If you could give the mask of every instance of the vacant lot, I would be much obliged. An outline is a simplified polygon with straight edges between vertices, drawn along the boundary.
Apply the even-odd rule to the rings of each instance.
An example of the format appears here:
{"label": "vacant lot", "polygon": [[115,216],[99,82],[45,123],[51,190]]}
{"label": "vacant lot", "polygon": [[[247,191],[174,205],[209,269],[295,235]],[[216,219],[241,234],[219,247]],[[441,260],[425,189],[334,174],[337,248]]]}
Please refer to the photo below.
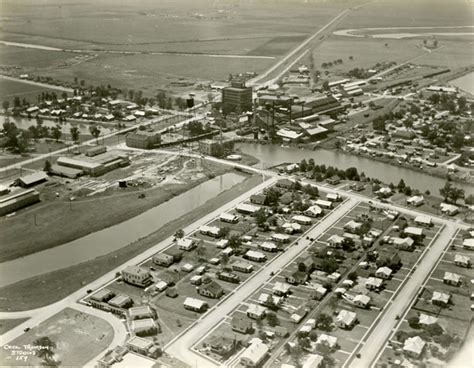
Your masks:
{"label": "vacant lot", "polygon": [[0,334],[3,334],[17,326],[27,320],[27,318],[23,319],[10,319],[0,320]]}
{"label": "vacant lot", "polygon": [[57,51],[55,52],[44,50],[23,48],[19,47],[0,45],[0,64],[4,65],[26,67],[31,67],[40,68],[64,65],[65,62],[77,56],[77,54],[66,52],[61,52]]}
{"label": "vacant lot", "polygon": [[29,344],[35,345],[34,340],[46,336],[57,345],[52,349],[54,353],[54,360],[61,362],[61,366],[82,366],[106,348],[113,339],[113,329],[108,323],[96,317],[71,309],[65,309],[11,342],[10,345],[15,346],[19,346],[21,351],[33,355],[27,355],[27,362],[26,364],[20,360],[15,360],[14,350],[2,349],[1,358],[3,364],[11,366],[20,366],[24,365],[35,366],[41,365],[42,360],[35,355],[35,350],[24,349],[23,346]]}

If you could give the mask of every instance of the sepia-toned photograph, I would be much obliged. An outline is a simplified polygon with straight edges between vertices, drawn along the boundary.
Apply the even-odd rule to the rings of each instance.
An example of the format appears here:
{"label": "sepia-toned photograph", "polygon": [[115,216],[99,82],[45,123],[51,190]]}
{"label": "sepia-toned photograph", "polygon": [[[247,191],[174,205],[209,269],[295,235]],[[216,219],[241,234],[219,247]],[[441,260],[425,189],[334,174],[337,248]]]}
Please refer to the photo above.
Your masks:
{"label": "sepia-toned photograph", "polygon": [[0,367],[135,368],[474,368],[474,67],[474,0],[0,0]]}

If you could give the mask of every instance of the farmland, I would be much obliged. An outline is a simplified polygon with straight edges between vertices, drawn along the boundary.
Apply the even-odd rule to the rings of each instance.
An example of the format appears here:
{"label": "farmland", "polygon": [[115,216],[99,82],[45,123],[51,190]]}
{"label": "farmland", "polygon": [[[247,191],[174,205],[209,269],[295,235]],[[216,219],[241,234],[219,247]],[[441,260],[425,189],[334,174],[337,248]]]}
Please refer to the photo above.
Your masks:
{"label": "farmland", "polygon": [[386,27],[402,27],[425,26],[449,26],[470,25],[472,22],[471,10],[469,4],[463,1],[423,0],[419,1],[399,0],[386,0],[370,4],[370,6],[361,7],[350,14],[339,28]]}
{"label": "farmland", "polygon": [[[8,17],[0,33],[2,39],[7,41],[48,46],[83,52],[74,57],[66,52],[25,49],[4,45],[5,56],[1,64],[19,66],[23,72],[70,82],[75,77],[96,83],[110,84],[122,88],[139,88],[154,94],[154,87],[164,86],[184,78],[194,81],[213,80],[226,80],[229,74],[248,71],[261,72],[276,61],[271,58],[221,58],[214,55],[258,56],[281,57],[341,10],[342,6],[335,4],[313,4],[293,3],[290,8],[281,3],[237,4],[230,2],[216,5],[208,0],[195,1],[182,0],[177,2],[159,2],[143,1],[139,5],[132,1],[126,2],[118,9],[111,10],[112,1],[104,1],[94,5],[86,4],[67,3],[59,8],[53,4],[41,6],[32,5],[27,7],[12,1],[5,4],[3,11]],[[130,51],[141,53],[134,55],[99,53],[109,51],[117,52]],[[166,54],[151,55],[150,52],[162,52]],[[184,52],[191,55],[177,55]]]}
{"label": "farmland", "polygon": [[21,99],[25,98],[35,102],[37,95],[43,92],[54,92],[58,93],[58,91],[56,90],[24,83],[15,81],[7,80],[0,78],[0,100],[3,100],[7,99],[12,100],[14,96],[18,96]]}

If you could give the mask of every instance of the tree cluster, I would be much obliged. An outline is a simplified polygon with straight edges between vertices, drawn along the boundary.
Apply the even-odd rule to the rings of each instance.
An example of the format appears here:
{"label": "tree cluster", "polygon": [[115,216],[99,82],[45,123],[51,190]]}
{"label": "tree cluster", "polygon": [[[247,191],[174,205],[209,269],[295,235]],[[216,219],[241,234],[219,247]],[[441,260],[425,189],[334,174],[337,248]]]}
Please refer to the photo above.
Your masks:
{"label": "tree cluster", "polygon": [[465,193],[463,189],[454,187],[451,182],[447,181],[444,187],[439,189],[439,192],[447,202],[449,202],[456,203],[458,199],[463,199],[465,195]]}

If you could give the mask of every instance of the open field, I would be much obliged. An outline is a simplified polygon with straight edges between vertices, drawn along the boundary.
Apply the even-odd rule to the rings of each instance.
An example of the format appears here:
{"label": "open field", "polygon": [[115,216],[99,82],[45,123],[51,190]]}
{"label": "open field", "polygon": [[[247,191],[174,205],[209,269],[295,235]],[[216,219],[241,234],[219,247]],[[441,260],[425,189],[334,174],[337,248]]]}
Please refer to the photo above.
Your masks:
{"label": "open field", "polygon": [[425,26],[448,26],[471,25],[472,21],[472,4],[461,0],[453,0],[448,2],[443,0],[422,0],[418,1],[402,0],[384,0],[373,2],[368,5],[359,8],[351,13],[338,28],[342,29],[345,28],[380,27],[402,27]]}
{"label": "open field", "polygon": [[199,80],[226,80],[230,73],[236,73],[248,71],[261,72],[275,61],[271,59],[249,59],[213,57],[194,55],[116,55],[106,54],[82,64],[57,70],[38,71],[38,74],[45,77],[50,76],[56,79],[70,82],[74,76],[87,81],[93,81],[98,84],[110,84],[116,86],[135,88],[139,87],[155,95],[160,85],[166,85],[181,78]]}
{"label": "open field", "polygon": [[[191,78],[195,80],[225,80],[228,75],[248,71],[262,72],[275,61],[271,59],[220,58],[209,56],[183,55],[148,55],[149,52],[186,52],[200,54],[247,55],[279,57],[285,54],[345,7],[345,5],[328,3],[308,4],[301,2],[291,2],[291,7],[281,1],[243,3],[232,1],[216,4],[211,0],[166,2],[141,1],[139,5],[132,1],[124,2],[119,10],[111,0],[90,4],[65,3],[60,11],[54,5],[28,6],[11,1],[4,4],[3,11],[8,20],[4,23],[0,37],[8,41],[78,50],[90,53],[97,51],[127,51],[144,52],[139,55],[101,54],[97,57],[57,67],[63,61],[56,58],[67,57],[58,51],[31,50],[8,47],[8,64],[16,65],[16,57],[38,53],[45,60],[36,65],[31,65],[31,61],[23,61],[28,72],[69,82],[75,77],[99,84],[111,84],[119,87],[138,88],[155,93],[154,88],[182,78]],[[51,66],[47,63],[51,57]],[[29,60],[33,57],[22,57]]]}
{"label": "open field", "polygon": [[10,106],[14,106],[12,102],[14,97],[17,96],[21,99],[25,98],[26,99],[32,102],[37,102],[37,96],[43,92],[54,92],[60,96],[61,92],[57,90],[33,85],[15,81],[7,80],[0,78],[0,101],[9,100],[10,102]]}
{"label": "open field", "polygon": [[270,37],[308,33],[337,11],[341,6],[328,4],[311,5],[293,2],[291,7],[286,6],[285,1],[243,3],[239,1],[239,6],[232,6],[238,2],[231,1],[217,4],[209,0],[191,1],[187,0],[155,2],[150,0],[138,3],[131,1],[123,2],[119,10],[113,1],[107,0],[99,3],[89,4],[65,3],[60,9],[52,4],[40,6],[21,4],[11,1],[5,3],[2,11],[8,20],[3,27],[3,32],[7,34],[12,33],[40,36],[53,39],[54,46],[58,46],[56,39],[72,40],[92,44],[96,47],[127,47],[131,44],[139,45],[144,49],[150,51],[150,46],[173,42],[238,39],[245,37]]}
{"label": "open field", "polygon": [[19,325],[27,320],[27,318],[23,318],[25,319],[10,319],[0,320],[0,335],[1,335]]}
{"label": "open field", "polygon": [[[108,323],[99,318],[71,309],[66,309],[35,327],[9,344],[12,348],[2,348],[1,357],[2,364],[13,366],[36,366],[41,365],[42,359],[36,356],[34,348],[26,348],[22,346],[30,344],[35,346],[34,341],[38,338],[47,336],[56,344],[56,348],[52,349],[54,353],[54,359],[59,362],[64,366],[82,366],[102,351],[109,345],[113,338],[113,329]],[[23,352],[27,358],[26,363],[15,356],[16,351]],[[16,346],[20,348],[13,348]]]}
{"label": "open field", "polygon": [[114,252],[84,263],[19,282],[0,289],[0,293],[4,298],[0,300],[0,310],[11,310],[13,304],[16,310],[27,310],[44,306],[61,299],[88,283],[96,279],[110,270],[122,264],[129,259],[149,248],[171,235],[178,229],[183,227],[210,212],[257,185],[261,180],[261,176],[253,176],[243,182],[222,193],[202,206],[171,223],[167,224],[145,238]]}
{"label": "open field", "polygon": [[1,45],[0,46],[0,64],[4,66],[32,67],[36,68],[57,67],[63,66],[67,62],[71,62],[72,59],[79,55],[73,53],[65,52],[53,52],[45,50],[31,49]]}

